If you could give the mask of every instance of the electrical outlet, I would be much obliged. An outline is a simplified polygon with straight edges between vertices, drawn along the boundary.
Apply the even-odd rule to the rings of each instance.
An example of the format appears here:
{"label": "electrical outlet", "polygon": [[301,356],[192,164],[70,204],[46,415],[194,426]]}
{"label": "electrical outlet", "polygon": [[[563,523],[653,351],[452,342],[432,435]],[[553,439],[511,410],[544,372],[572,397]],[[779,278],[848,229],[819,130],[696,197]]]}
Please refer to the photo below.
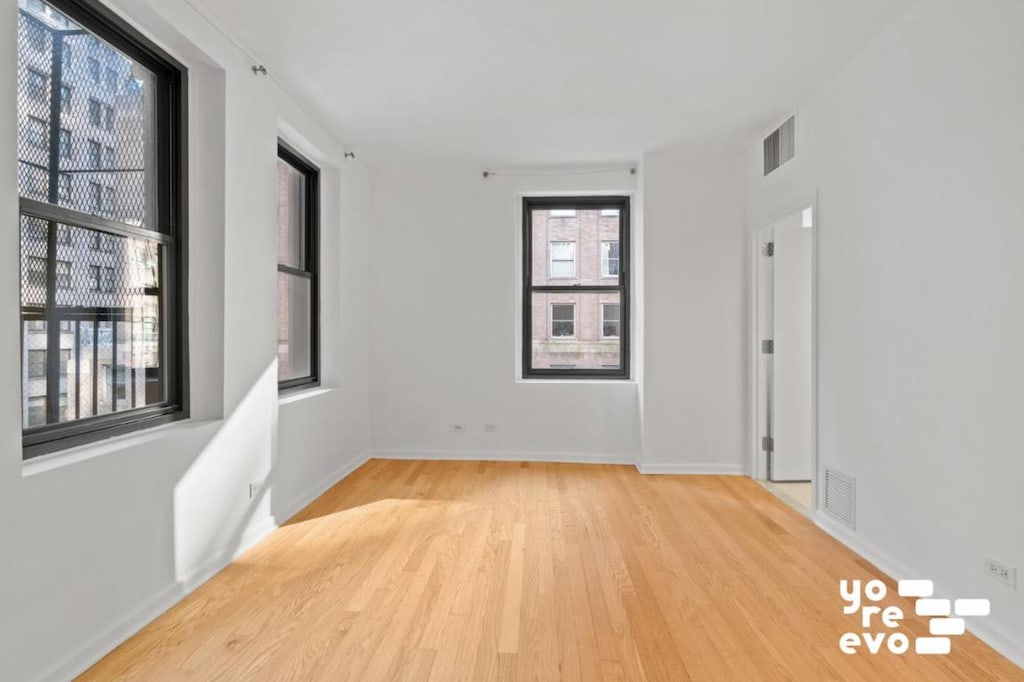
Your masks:
{"label": "electrical outlet", "polygon": [[465,426],[462,424],[452,424],[451,431],[455,433],[465,433]]}
{"label": "electrical outlet", "polygon": [[1012,588],[1016,588],[1016,568],[985,556],[984,569],[986,575]]}
{"label": "electrical outlet", "polygon": [[483,429],[484,432],[493,433],[498,431],[498,424],[489,423],[488,424],[484,424]]}
{"label": "electrical outlet", "polygon": [[266,484],[266,479],[261,479],[263,480],[254,481],[249,484],[249,499],[255,499],[263,490]]}

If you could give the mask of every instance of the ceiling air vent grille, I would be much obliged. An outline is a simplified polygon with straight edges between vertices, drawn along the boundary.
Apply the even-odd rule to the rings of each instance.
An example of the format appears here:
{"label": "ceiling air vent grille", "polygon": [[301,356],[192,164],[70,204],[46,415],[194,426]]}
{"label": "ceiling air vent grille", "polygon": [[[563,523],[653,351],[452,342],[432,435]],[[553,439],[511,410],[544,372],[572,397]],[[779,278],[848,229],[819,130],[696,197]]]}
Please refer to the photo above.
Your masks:
{"label": "ceiling air vent grille", "polygon": [[856,494],[856,479],[832,469],[826,469],[825,476],[824,509],[837,519],[851,528],[855,528]]}
{"label": "ceiling air vent grille", "polygon": [[764,139],[764,150],[763,159],[765,176],[772,172],[788,160],[792,159],[795,153],[795,116],[791,116],[786,122]]}

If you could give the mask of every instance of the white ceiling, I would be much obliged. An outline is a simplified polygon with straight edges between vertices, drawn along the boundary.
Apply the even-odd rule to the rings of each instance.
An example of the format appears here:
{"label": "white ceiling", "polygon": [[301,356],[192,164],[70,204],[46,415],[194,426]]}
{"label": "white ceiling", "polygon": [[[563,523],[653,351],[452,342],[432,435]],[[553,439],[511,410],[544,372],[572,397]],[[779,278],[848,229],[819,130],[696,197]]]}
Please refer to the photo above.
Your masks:
{"label": "white ceiling", "polygon": [[750,135],[777,121],[911,4],[909,0],[431,0],[203,0],[212,18],[244,41],[288,89],[349,145],[366,149],[376,147],[507,164],[567,163],[635,159],[644,151],[670,143]]}

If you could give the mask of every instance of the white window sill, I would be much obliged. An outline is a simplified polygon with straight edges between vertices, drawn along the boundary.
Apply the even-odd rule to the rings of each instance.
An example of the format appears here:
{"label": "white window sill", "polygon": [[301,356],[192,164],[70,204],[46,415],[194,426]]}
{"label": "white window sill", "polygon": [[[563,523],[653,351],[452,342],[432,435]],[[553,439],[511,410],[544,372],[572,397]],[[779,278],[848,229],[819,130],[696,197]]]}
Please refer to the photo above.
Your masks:
{"label": "white window sill", "polygon": [[279,406],[286,405],[311,399],[335,392],[335,388],[320,386],[314,387],[293,389],[279,394],[278,401]]}
{"label": "white window sill", "polygon": [[195,421],[188,419],[152,427],[132,433],[116,436],[103,440],[36,457],[22,463],[22,477],[28,477],[54,470],[127,449],[141,446],[158,439],[175,437],[173,435],[206,427],[222,420]]}
{"label": "white window sill", "polygon": [[520,378],[516,379],[516,384],[539,384],[544,385],[548,384],[603,385],[637,385],[636,379],[566,379]]}

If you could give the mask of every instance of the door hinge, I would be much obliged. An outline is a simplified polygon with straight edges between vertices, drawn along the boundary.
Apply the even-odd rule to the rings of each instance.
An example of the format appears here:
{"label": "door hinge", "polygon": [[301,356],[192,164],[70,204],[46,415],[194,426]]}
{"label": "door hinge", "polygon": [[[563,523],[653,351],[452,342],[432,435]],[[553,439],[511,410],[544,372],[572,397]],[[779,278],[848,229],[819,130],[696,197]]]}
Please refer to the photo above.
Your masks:
{"label": "door hinge", "polygon": [[761,341],[761,352],[764,354],[773,354],[774,350],[774,343],[772,339],[767,339]]}
{"label": "door hinge", "polygon": [[774,242],[768,242],[763,244],[763,254],[768,257],[772,257],[774,254]]}
{"label": "door hinge", "polygon": [[773,452],[773,446],[774,442],[772,437],[768,436],[764,436],[762,439],[762,450],[769,452]]}

